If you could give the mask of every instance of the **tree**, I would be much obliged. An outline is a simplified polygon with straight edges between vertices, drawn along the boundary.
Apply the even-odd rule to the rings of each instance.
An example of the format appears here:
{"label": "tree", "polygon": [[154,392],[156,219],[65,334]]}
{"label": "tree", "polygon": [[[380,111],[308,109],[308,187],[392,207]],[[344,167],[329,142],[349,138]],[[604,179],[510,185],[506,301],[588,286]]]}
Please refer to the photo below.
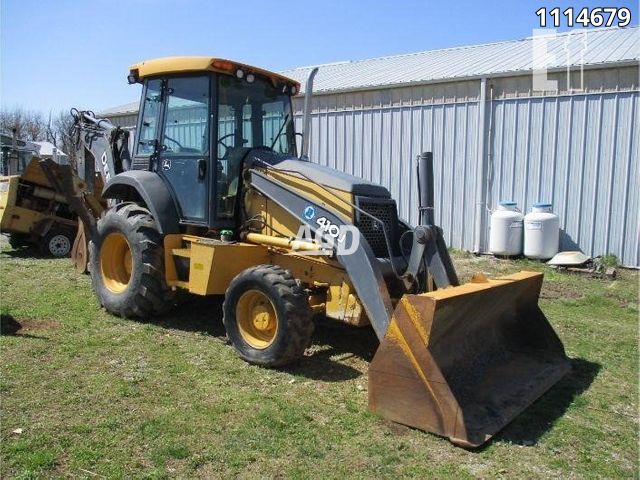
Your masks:
{"label": "tree", "polygon": [[75,160],[76,148],[73,142],[71,128],[73,123],[73,119],[68,111],[62,111],[55,115],[50,112],[46,120],[42,113],[35,111],[31,111],[18,107],[13,109],[4,109],[0,110],[0,130],[9,135],[13,135],[14,131],[17,138],[21,140],[36,141],[47,141],[53,144],[57,148],[69,155],[70,162]]}
{"label": "tree", "polygon": [[43,116],[40,112],[23,109],[19,107],[11,110],[4,109],[0,111],[0,130],[8,134],[12,134],[14,132],[19,139],[33,141],[41,141],[45,140],[46,134],[46,123]]}
{"label": "tree", "polygon": [[67,111],[61,111],[52,119],[50,115],[47,127],[47,135],[51,143],[67,154],[72,162],[75,160],[76,151],[76,147],[74,142],[72,129],[73,123],[73,117]]}

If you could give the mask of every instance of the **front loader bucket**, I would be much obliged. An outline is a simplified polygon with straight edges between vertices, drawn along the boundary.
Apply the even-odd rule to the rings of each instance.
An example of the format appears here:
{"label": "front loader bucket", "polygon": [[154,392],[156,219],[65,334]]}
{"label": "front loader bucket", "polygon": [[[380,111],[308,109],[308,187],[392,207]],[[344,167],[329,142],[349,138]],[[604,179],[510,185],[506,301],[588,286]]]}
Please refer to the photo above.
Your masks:
{"label": "front loader bucket", "polygon": [[390,420],[448,437],[455,444],[466,447],[475,447],[484,443],[525,409],[560,379],[570,368],[563,346],[537,304],[543,277],[541,273],[522,272],[509,276],[488,280],[483,278],[464,285],[422,294],[403,296],[395,310],[388,330],[369,368],[369,406],[371,410]]}

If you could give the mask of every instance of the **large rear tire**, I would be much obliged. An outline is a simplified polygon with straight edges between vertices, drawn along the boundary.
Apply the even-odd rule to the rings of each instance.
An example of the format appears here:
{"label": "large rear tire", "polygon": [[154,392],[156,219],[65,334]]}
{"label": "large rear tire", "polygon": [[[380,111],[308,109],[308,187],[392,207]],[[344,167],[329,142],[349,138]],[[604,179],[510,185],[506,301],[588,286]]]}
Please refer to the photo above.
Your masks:
{"label": "large rear tire", "polygon": [[229,340],[241,358],[250,363],[270,367],[279,366],[294,362],[303,356],[305,350],[310,344],[314,326],[307,296],[303,289],[289,272],[275,265],[260,265],[245,270],[236,276],[227,289],[223,309],[223,320]]}
{"label": "large rear tire", "polygon": [[162,238],[151,215],[148,210],[134,203],[125,203],[108,210],[106,214],[97,224],[98,240],[90,244],[90,268],[93,287],[100,302],[110,313],[129,318],[148,318],[165,312],[173,306],[174,293],[167,287],[164,277],[164,264]]}

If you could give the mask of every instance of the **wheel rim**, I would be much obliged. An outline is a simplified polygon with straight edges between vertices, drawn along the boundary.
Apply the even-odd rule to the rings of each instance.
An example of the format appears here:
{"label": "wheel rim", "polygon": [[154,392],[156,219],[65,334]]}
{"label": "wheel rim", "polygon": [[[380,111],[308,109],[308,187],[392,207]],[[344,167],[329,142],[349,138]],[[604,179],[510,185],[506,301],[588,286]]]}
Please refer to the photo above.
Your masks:
{"label": "wheel rim", "polygon": [[100,249],[100,263],[102,280],[107,289],[114,293],[122,293],[127,287],[131,279],[132,269],[132,258],[130,246],[125,236],[118,232],[112,232],[104,240]]}
{"label": "wheel rim", "polygon": [[240,334],[245,341],[252,347],[258,349],[265,349],[273,343],[276,337],[279,323],[277,314],[273,305],[269,298],[260,290],[252,289],[242,294],[237,303],[236,308],[236,320]]}
{"label": "wheel rim", "polygon": [[68,237],[62,234],[56,234],[49,239],[48,245],[48,249],[51,254],[57,257],[67,256],[71,248],[71,243]]}

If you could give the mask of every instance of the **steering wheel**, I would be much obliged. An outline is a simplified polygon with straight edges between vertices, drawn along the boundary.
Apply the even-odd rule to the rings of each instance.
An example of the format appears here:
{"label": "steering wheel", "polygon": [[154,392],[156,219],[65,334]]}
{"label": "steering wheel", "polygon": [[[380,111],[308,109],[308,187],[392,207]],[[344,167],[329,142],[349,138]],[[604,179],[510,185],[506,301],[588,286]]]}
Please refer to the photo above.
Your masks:
{"label": "steering wheel", "polygon": [[183,148],[182,144],[173,138],[166,135],[164,135],[164,139],[168,140],[175,144],[178,148],[179,149],[175,151],[178,152]]}
{"label": "steering wheel", "polygon": [[219,138],[217,142],[220,146],[224,147],[224,151],[222,156],[218,158],[225,158],[227,154],[228,150],[232,148],[232,146],[228,145],[224,142],[224,140],[230,137],[235,137],[235,132],[223,136]]}

